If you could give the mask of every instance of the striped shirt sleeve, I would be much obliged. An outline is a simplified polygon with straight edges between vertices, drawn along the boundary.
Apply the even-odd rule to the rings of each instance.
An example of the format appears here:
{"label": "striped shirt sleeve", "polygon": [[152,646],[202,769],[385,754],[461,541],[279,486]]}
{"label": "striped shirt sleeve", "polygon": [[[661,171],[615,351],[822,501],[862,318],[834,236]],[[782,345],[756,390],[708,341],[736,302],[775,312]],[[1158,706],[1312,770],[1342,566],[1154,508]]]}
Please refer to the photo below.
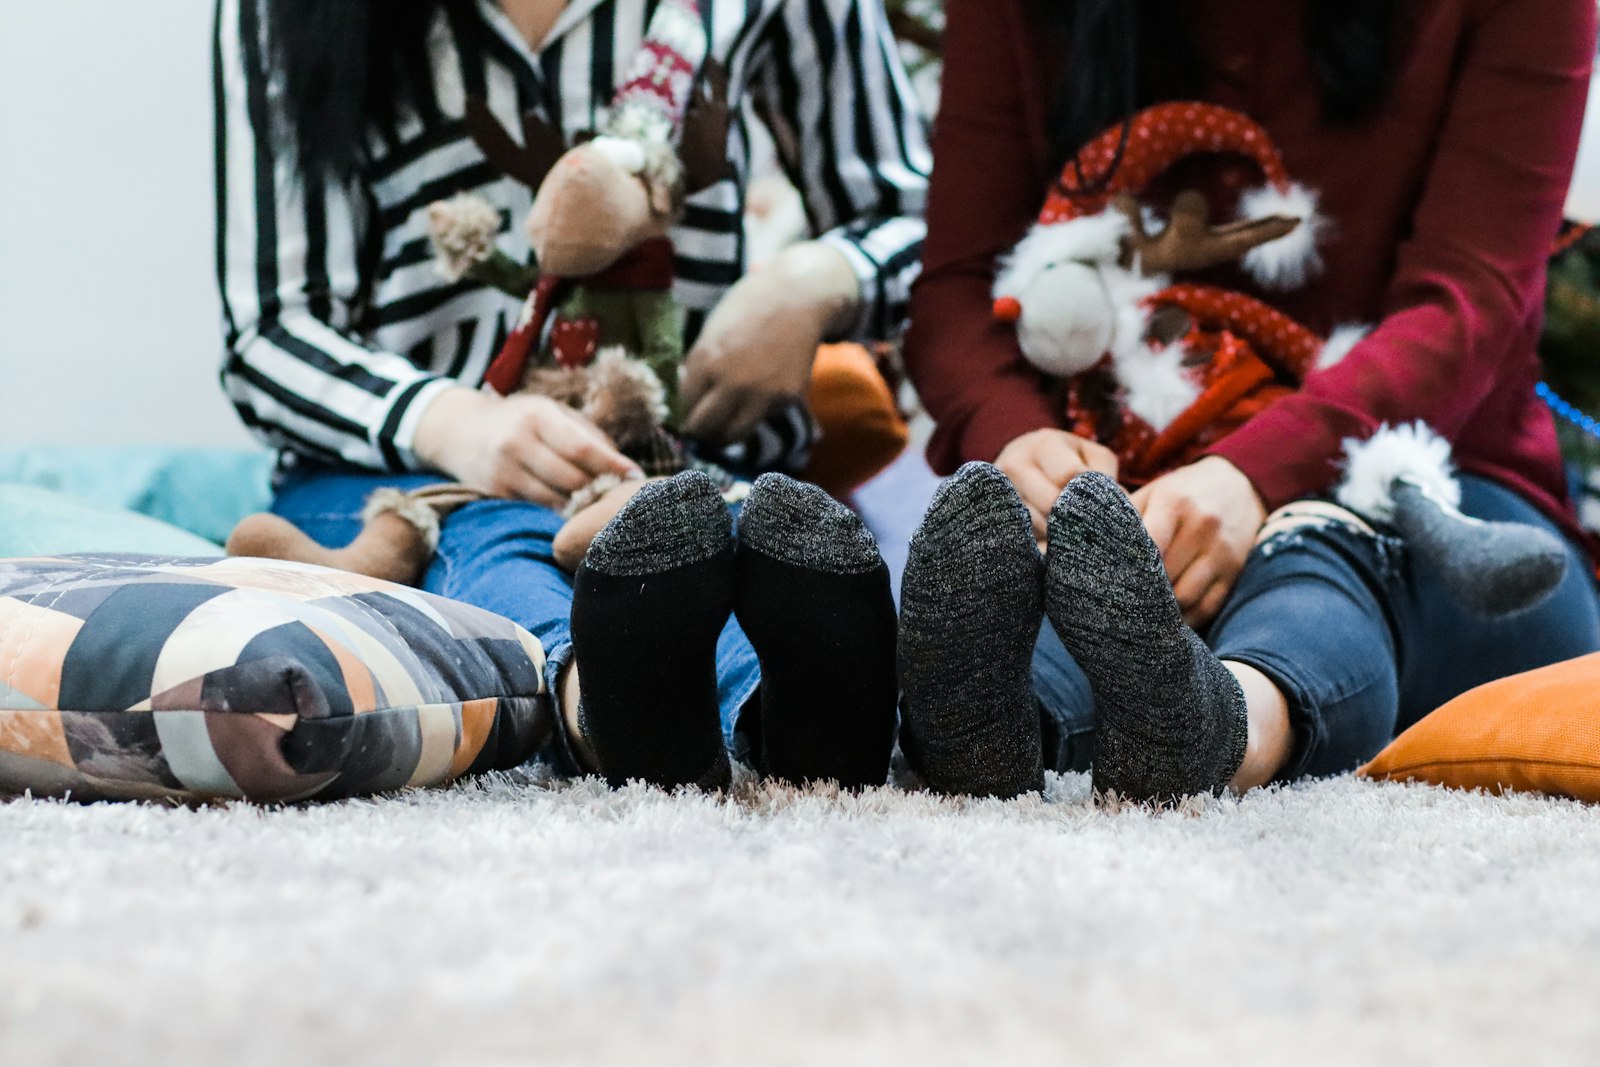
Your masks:
{"label": "striped shirt sleeve", "polygon": [[266,442],[313,458],[388,471],[414,469],[420,464],[411,447],[418,418],[431,398],[454,383],[423,371],[401,355],[377,350],[359,340],[348,327],[363,290],[360,252],[370,217],[366,196],[345,184],[302,179],[290,153],[280,151],[281,105],[265,63],[264,3],[259,0],[219,0],[215,25],[214,70],[217,204],[217,270],[227,340],[221,376],[224,388],[246,425]]}
{"label": "striped shirt sleeve", "polygon": [[919,273],[926,191],[931,159],[918,106],[880,0],[787,0],[770,24],[758,86],[783,166],[802,195],[813,232],[851,261],[861,285],[862,311],[850,334],[856,338],[878,340],[896,337],[905,322],[911,284]]}

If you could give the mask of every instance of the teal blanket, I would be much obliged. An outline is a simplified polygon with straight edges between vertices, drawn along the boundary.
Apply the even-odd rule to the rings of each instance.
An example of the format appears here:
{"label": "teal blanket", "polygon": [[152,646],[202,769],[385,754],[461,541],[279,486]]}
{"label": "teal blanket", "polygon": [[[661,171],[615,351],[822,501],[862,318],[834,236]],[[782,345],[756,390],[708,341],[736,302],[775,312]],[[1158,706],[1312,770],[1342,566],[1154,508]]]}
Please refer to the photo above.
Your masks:
{"label": "teal blanket", "polygon": [[0,481],[55,491],[99,507],[126,509],[173,525],[215,544],[222,544],[233,527],[243,516],[266,509],[270,499],[271,455],[263,451],[188,449],[153,446],[113,447],[73,446],[0,448]]}

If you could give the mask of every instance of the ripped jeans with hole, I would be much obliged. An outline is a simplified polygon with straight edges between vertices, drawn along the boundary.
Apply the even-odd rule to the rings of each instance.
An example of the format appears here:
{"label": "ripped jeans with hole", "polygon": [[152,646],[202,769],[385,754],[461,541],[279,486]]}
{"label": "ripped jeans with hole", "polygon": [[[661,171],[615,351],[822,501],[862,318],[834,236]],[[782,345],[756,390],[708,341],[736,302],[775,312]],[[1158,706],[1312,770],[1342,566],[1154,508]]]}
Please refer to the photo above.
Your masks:
{"label": "ripped jeans with hole", "polygon": [[[1472,617],[1454,603],[1439,578],[1395,539],[1331,508],[1305,507],[1300,518],[1269,529],[1250,556],[1225,607],[1202,635],[1219,657],[1252,666],[1270,678],[1287,697],[1295,743],[1280,779],[1328,775],[1351,770],[1375,756],[1395,735],[1453,697],[1486,682],[1600,650],[1600,602],[1591,559],[1538,510],[1512,491],[1484,478],[1462,475],[1462,512],[1478,519],[1538,524],[1562,537],[1572,555],[1565,579],[1550,598],[1529,612],[1495,621]],[[1087,770],[1093,759],[1094,698],[1088,681],[1047,623],[1034,652],[1034,680],[1044,726],[1045,764],[1057,770]]]}

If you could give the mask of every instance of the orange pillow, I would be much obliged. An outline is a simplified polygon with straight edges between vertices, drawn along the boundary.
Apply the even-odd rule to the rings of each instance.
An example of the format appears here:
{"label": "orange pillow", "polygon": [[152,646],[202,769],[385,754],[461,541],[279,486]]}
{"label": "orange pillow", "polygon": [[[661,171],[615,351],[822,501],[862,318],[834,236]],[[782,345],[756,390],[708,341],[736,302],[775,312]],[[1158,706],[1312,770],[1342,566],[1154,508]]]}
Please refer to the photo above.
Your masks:
{"label": "orange pillow", "polygon": [[1534,791],[1600,803],[1600,653],[1596,653],[1485,684],[1450,701],[1409,728],[1358,772],[1365,777],[1393,780],[1415,780],[1454,788]]}
{"label": "orange pillow", "polygon": [[910,432],[895,403],[895,399],[868,349],[856,344],[821,345],[815,361],[807,401],[821,431],[804,476],[835,496],[844,496],[892,463],[906,447]]}

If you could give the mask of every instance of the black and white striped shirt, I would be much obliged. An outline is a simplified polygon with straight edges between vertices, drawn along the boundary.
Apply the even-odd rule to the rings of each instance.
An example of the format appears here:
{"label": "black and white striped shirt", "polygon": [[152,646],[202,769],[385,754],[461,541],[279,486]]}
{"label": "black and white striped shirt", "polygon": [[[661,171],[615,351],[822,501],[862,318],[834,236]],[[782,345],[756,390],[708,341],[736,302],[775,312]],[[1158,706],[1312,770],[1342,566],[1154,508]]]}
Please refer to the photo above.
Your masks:
{"label": "black and white striped shirt", "polygon": [[[492,169],[461,121],[467,95],[483,95],[507,130],[520,130],[519,114],[536,109],[570,136],[597,126],[645,30],[653,0],[570,0],[541,50],[532,52],[494,0],[439,15],[432,34],[433,93],[390,139],[373,134],[365,169],[350,183],[305,182],[274,136],[283,121],[278,82],[268,68],[264,0],[218,0],[215,52],[217,251],[227,346],[221,381],[244,422],[265,440],[293,455],[381,470],[412,470],[420,464],[411,447],[421,411],[436,394],[455,383],[477,386],[520,310],[516,300],[470,282],[447,283],[435,272],[425,218],[428,203],[470,189],[502,210],[501,247],[520,260],[529,253],[521,222],[531,205],[532,191]],[[746,266],[742,220],[751,157],[750,124],[758,114],[773,118],[781,161],[803,197],[814,233],[844,253],[857,270],[864,299],[856,336],[890,338],[900,327],[919,260],[926,181],[931,164],[916,106],[879,0],[700,0],[713,56],[728,67],[734,123],[728,148],[734,176],[692,198],[674,236],[677,297],[687,312],[688,341]],[[747,459],[769,463],[799,430],[791,414],[786,433],[775,419]]]}

